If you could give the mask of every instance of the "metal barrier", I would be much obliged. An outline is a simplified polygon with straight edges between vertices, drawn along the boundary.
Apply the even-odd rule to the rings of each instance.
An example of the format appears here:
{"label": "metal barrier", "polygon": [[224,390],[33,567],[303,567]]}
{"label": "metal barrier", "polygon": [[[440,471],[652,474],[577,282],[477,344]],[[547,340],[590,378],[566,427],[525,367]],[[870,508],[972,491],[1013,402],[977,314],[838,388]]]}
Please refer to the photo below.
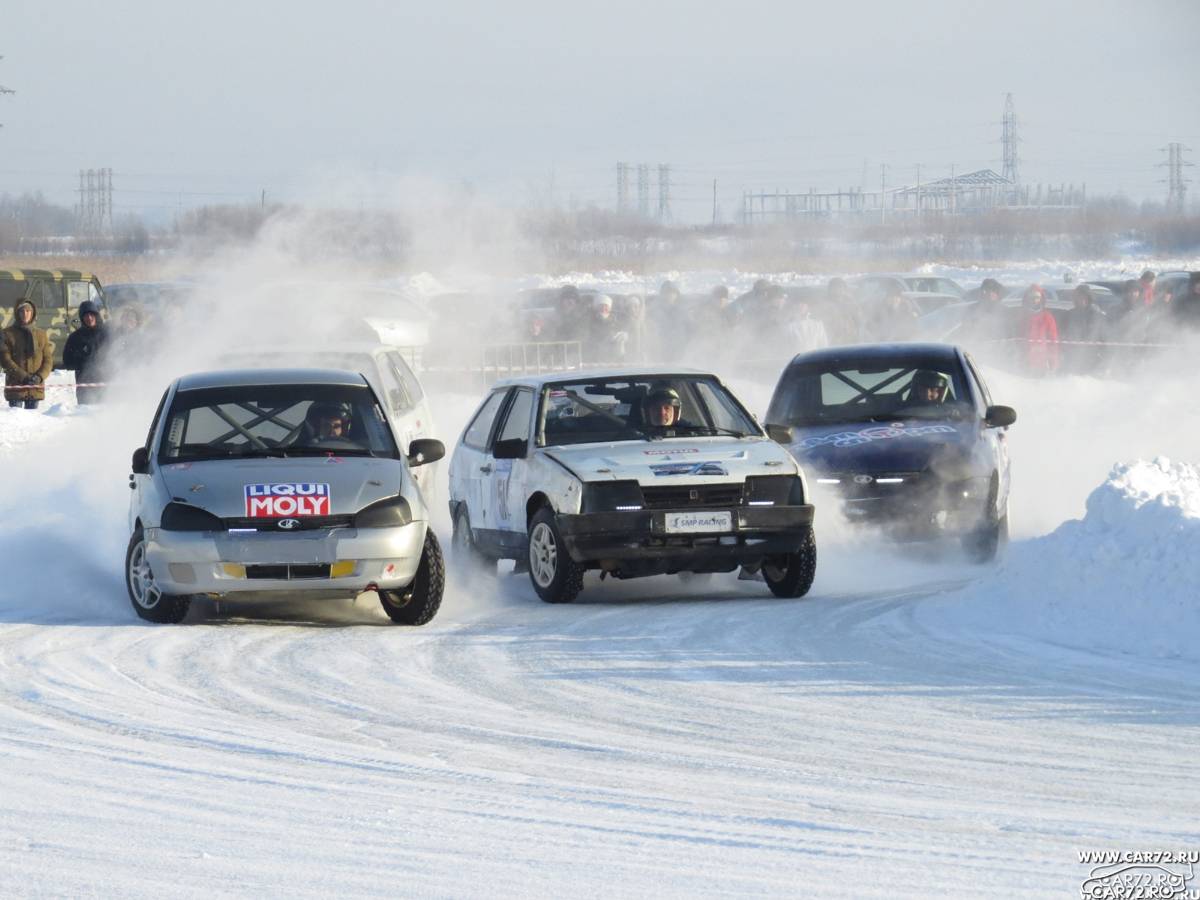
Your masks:
{"label": "metal barrier", "polygon": [[577,370],[583,367],[582,343],[578,341],[559,341],[553,342],[519,343],[485,345],[483,349],[481,376],[485,386],[502,378],[551,372]]}

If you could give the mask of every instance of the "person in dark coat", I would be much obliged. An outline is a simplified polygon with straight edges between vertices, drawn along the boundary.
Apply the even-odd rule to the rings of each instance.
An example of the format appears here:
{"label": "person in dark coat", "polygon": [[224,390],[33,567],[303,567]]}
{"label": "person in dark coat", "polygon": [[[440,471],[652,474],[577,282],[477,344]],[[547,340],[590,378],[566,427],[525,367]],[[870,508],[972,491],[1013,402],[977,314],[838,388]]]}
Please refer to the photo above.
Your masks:
{"label": "person in dark coat", "polygon": [[868,330],[874,334],[876,340],[885,341],[906,341],[914,339],[917,329],[918,310],[912,300],[904,294],[899,285],[889,285],[881,305],[876,312],[874,321],[868,324]]}
{"label": "person in dark coat", "polygon": [[4,371],[6,381],[4,395],[10,406],[36,409],[45,396],[44,383],[52,371],[54,352],[46,331],[36,326],[36,308],[31,300],[21,299],[14,305],[14,322],[0,334],[0,366]]}
{"label": "person in dark coat", "polygon": [[1062,350],[1067,369],[1079,373],[1094,373],[1099,367],[1102,357],[1100,344],[1106,337],[1106,314],[1094,304],[1090,286],[1080,283],[1073,291],[1073,308],[1061,314],[1060,340],[1068,343]]}
{"label": "person in dark coat", "polygon": [[1177,320],[1186,327],[1200,331],[1200,272],[1190,272],[1188,283],[1181,289],[1179,295],[1173,299],[1172,310]]}
{"label": "person in dark coat", "polygon": [[964,316],[963,329],[966,337],[975,342],[1002,340],[1009,337],[1013,328],[1013,315],[1002,301],[1006,289],[994,278],[986,278],[980,286],[977,301],[968,308]]}
{"label": "person in dark coat", "polygon": [[75,374],[77,402],[81,405],[93,404],[100,401],[103,388],[97,387],[81,386],[103,381],[104,377],[102,371],[105,348],[109,333],[100,316],[98,307],[91,300],[82,302],[79,308],[81,326],[69,336],[64,347],[63,360],[65,368],[73,370]]}

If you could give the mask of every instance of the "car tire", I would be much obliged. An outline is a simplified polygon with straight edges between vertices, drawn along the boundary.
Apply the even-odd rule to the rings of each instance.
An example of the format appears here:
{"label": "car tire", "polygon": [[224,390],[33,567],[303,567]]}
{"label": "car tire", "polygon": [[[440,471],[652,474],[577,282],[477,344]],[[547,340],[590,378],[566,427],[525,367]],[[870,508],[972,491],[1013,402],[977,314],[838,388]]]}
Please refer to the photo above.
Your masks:
{"label": "car tire", "polygon": [[190,604],[190,596],[164,594],[158,587],[145,555],[146,544],[142,527],[138,525],[131,536],[127,549],[125,568],[126,585],[132,606],[140,618],[158,624],[177,624],[186,617]]}
{"label": "car tire", "polygon": [[465,503],[459,506],[453,522],[452,543],[453,558],[458,565],[466,567],[469,571],[495,575],[497,561],[483,553],[474,539],[470,524],[469,513]]}
{"label": "car tire", "polygon": [[432,528],[427,527],[421,559],[414,579],[407,587],[397,590],[378,589],[379,600],[384,611],[394,623],[409,626],[422,626],[432,620],[438,611],[443,597],[445,581],[445,566],[440,544]]}
{"label": "car tire", "polygon": [[970,562],[981,565],[993,562],[1008,543],[1009,533],[1009,514],[1007,501],[1002,514],[997,516],[993,501],[989,506],[989,521],[981,528],[962,537],[963,551]]}
{"label": "car tire", "polygon": [[547,603],[568,603],[575,599],[583,588],[584,567],[571,558],[562,539],[553,510],[543,506],[530,521],[528,545],[529,575],[534,588],[540,598]]}
{"label": "car tire", "polygon": [[817,560],[817,550],[813,531],[810,526],[805,532],[800,548],[796,551],[780,557],[775,557],[764,560],[761,570],[764,579],[773,594],[780,598],[799,598],[807,594],[811,587],[815,576]]}

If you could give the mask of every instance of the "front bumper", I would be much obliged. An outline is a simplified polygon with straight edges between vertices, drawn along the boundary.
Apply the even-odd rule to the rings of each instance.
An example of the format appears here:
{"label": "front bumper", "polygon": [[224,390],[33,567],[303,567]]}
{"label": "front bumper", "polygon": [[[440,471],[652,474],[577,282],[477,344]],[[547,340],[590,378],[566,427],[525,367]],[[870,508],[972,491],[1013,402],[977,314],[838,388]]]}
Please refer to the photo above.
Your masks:
{"label": "front bumper", "polygon": [[641,561],[657,562],[661,571],[728,571],[740,565],[757,564],[765,558],[798,551],[814,521],[814,506],[806,504],[793,506],[718,508],[713,511],[730,511],[733,529],[724,534],[667,534],[664,523],[666,515],[674,512],[689,513],[690,509],[607,512],[557,516],[558,527],[571,558],[579,563],[602,564]]}
{"label": "front bumper", "polygon": [[890,538],[901,541],[921,541],[967,534],[976,530],[986,521],[990,487],[986,479],[972,479],[959,482],[943,482],[924,478],[916,482],[891,485],[828,485],[817,482],[815,489],[818,498],[825,497],[829,505],[839,509],[848,524],[879,528]]}
{"label": "front bumper", "polygon": [[293,534],[254,532],[185,532],[148,529],[146,533],[146,556],[160,590],[169,594],[310,594],[354,596],[372,584],[385,589],[399,589],[411,583],[419,566],[427,524],[421,520],[396,528],[336,528],[297,532]]}

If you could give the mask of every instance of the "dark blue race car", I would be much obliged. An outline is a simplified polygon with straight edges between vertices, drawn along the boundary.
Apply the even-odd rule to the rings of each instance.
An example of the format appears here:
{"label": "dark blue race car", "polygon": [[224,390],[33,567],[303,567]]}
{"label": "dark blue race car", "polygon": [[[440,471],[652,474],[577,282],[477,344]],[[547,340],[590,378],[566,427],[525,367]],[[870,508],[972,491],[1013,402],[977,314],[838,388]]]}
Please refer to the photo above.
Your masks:
{"label": "dark blue race car", "polygon": [[905,343],[835,347],[796,356],[783,372],[767,413],[767,432],[786,445],[805,470],[820,510],[822,497],[839,505],[849,521],[879,526],[896,539],[913,541],[952,537],[960,539],[967,556],[981,563],[992,559],[1007,539],[1010,468],[1005,431],[1017,419],[1013,408],[995,405],[971,358],[959,348],[942,344]]}

